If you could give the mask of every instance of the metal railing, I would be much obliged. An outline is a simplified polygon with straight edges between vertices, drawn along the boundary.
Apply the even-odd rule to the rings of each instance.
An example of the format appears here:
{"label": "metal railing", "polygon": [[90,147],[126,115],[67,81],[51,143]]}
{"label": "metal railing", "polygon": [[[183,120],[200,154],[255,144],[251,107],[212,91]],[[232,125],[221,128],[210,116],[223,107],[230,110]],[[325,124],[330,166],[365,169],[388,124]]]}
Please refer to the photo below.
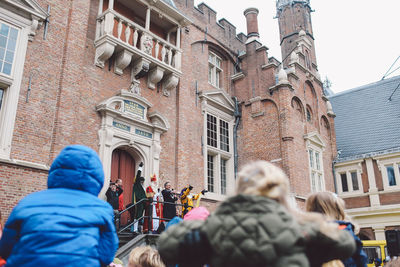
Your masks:
{"label": "metal railing", "polygon": [[[115,215],[114,220],[118,235],[131,227],[136,223],[139,223],[141,220],[148,219],[147,224],[148,222],[148,231],[150,232],[158,229],[152,229],[152,220],[166,221],[170,221],[172,219],[162,218],[163,214],[160,214],[160,217],[153,217],[153,203],[169,204],[174,206],[174,208],[179,207],[188,207],[193,208],[192,206],[188,206],[174,202],[155,201],[154,199],[144,198],[139,201],[119,212]],[[132,216],[133,212],[132,212],[140,203],[144,203],[145,206],[143,210],[143,215],[137,218],[132,218],[137,216]],[[121,227],[121,219],[122,215],[127,212],[131,215],[131,221],[127,224]],[[146,214],[146,208],[148,212],[148,215],[144,215]]]}

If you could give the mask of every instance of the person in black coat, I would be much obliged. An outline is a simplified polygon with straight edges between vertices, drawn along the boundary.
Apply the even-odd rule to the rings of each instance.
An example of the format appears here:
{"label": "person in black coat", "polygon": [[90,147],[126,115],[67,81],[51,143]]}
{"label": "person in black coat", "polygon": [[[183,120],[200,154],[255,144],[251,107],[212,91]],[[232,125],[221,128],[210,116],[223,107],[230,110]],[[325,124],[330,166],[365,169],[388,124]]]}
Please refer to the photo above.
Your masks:
{"label": "person in black coat", "polygon": [[119,195],[117,189],[116,184],[112,182],[106,193],[107,201],[113,208],[114,211],[117,211],[118,209],[118,199]]}
{"label": "person in black coat", "polygon": [[[161,191],[164,200],[163,213],[163,218],[170,219],[171,219],[176,216],[176,208],[174,204],[168,204],[171,203],[172,203],[176,202],[178,198],[174,195],[173,190],[171,190],[171,186],[170,182],[166,182],[164,185],[165,189]],[[164,203],[166,202],[170,202],[168,203]]]}

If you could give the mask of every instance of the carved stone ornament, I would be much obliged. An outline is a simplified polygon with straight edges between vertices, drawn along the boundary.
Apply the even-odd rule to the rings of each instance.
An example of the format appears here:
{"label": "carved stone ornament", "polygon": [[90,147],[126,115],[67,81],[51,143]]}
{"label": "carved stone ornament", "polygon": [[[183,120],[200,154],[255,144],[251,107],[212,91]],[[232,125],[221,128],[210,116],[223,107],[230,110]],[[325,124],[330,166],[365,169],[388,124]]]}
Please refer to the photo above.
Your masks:
{"label": "carved stone ornament", "polygon": [[134,62],[134,63],[131,70],[131,81],[138,80],[144,76],[146,75],[149,70],[150,65],[150,61],[149,61],[142,58]]}
{"label": "carved stone ornament", "polygon": [[123,74],[123,70],[130,64],[132,57],[133,54],[130,52],[124,49],[117,54],[115,63],[114,68],[114,72],[119,75],[121,75]]}
{"label": "carved stone ornament", "polygon": [[163,77],[164,73],[164,69],[160,67],[156,66],[158,67],[153,68],[149,73],[148,78],[148,87],[151,89],[155,89],[156,86],[158,82],[160,82]]}
{"label": "carved stone ornament", "polygon": [[107,60],[111,57],[114,51],[115,47],[115,46],[109,43],[105,42],[96,48],[95,59],[95,65],[101,68],[104,68],[104,65]]}
{"label": "carved stone ornament", "polygon": [[151,37],[152,36],[146,35],[148,34],[143,34],[141,38],[141,43],[142,45],[141,50],[150,55],[152,54],[153,45],[153,41]]}
{"label": "carved stone ornament", "polygon": [[178,84],[180,78],[173,73],[170,73],[165,79],[163,83],[163,92],[164,96],[170,96],[170,91],[174,89],[175,89]]}
{"label": "carved stone ornament", "polygon": [[155,159],[159,159],[160,154],[162,149],[159,143],[155,142],[153,148],[154,157]]}
{"label": "carved stone ornament", "polygon": [[129,90],[130,92],[136,94],[140,95],[140,85],[139,87],[140,82],[135,80],[130,82],[132,83],[131,84]]}

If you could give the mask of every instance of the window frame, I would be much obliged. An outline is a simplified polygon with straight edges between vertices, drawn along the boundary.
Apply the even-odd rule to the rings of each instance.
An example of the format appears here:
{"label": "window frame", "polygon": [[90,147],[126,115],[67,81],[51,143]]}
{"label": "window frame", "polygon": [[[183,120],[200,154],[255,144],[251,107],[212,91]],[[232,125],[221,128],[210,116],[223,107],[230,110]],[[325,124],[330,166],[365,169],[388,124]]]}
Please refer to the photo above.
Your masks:
{"label": "window frame", "polygon": [[28,20],[20,15],[2,7],[0,7],[0,22],[17,29],[18,33],[12,67],[10,75],[0,72],[0,86],[4,91],[2,106],[0,113],[0,159],[10,160],[11,146],[13,135],[18,104],[21,85],[28,43],[32,34],[32,21]]}
{"label": "window frame", "polygon": [[[364,193],[363,185],[362,180],[362,173],[363,173],[361,164],[364,160],[358,160],[342,163],[342,166],[340,163],[336,164],[335,169],[336,180],[337,186],[337,191],[339,195],[345,197],[354,195],[357,196]],[[354,186],[352,178],[352,173],[356,173],[356,175],[358,186],[358,190],[354,190]],[[342,175],[345,175],[348,188],[348,191],[343,191]]]}
{"label": "window frame", "polygon": [[[223,63],[223,59],[215,53],[211,51],[209,51],[208,56],[208,83],[217,88],[220,89],[222,88],[222,79],[223,69],[222,67]],[[220,63],[218,67],[217,62],[217,61],[218,59]],[[214,59],[210,61],[210,57]],[[219,74],[218,79],[217,78],[217,73]]]}
{"label": "window frame", "polygon": [[[323,153],[325,146],[324,142],[322,140],[321,136],[316,132],[311,132],[313,133],[305,134],[304,138],[306,142],[306,149],[308,161],[310,189],[312,193],[313,192],[325,191],[326,189],[325,175],[324,174]],[[318,152],[319,164],[317,164],[317,159],[316,154]],[[319,189],[316,185],[320,184]],[[318,168],[319,165],[319,170]]]}
{"label": "window frame", "polygon": [[[393,155],[386,155],[382,157],[374,157],[377,161],[378,167],[381,173],[383,182],[384,190],[396,190],[396,191],[400,190],[400,153],[397,153]],[[387,169],[388,166],[392,166],[394,169],[394,176],[396,184],[397,185],[389,185],[389,183]]]}
{"label": "window frame", "polygon": [[[223,195],[227,194],[222,194],[221,165],[221,161],[224,160],[226,161],[226,174],[228,177],[229,169],[228,171],[229,166],[234,164],[230,161],[234,159],[233,158],[232,148],[233,128],[233,119],[229,118],[226,113],[225,115],[219,111],[217,112],[210,109],[205,113],[206,121],[205,127],[206,129],[206,133],[208,134],[209,130],[208,127],[208,120],[209,116],[215,117],[217,122],[216,127],[217,130],[216,134],[217,138],[216,142],[216,147],[208,144],[209,137],[206,135],[207,142],[205,142],[207,161],[206,171],[207,175],[206,184],[206,188],[209,189],[210,188],[208,175],[209,171],[208,166],[208,157],[211,156],[214,158],[214,167],[213,171],[214,175],[214,182],[213,186],[214,190],[213,192],[209,190],[211,194]],[[228,127],[228,151],[223,150],[221,147],[221,121],[227,123]],[[228,183],[228,181],[225,182]]]}
{"label": "window frame", "polygon": [[[206,200],[207,199],[218,201],[222,201],[230,194],[234,192],[235,179],[234,178],[234,166],[233,143],[233,131],[235,120],[234,115],[234,102],[226,92],[221,89],[215,89],[217,90],[200,92],[199,96],[201,100],[201,104],[203,117],[203,130],[202,143],[204,167],[204,187],[208,189],[208,167],[207,163],[208,155],[213,156],[215,161],[214,170],[215,177],[214,184],[214,192],[210,192],[205,195]],[[216,117],[217,125],[217,145],[216,147],[208,145],[207,140],[207,114]],[[227,123],[228,131],[228,151],[223,150],[221,144],[221,121]],[[221,175],[221,163],[224,160],[226,164],[226,194],[222,194],[224,190],[222,189],[223,183]]]}
{"label": "window frame", "polygon": [[[311,190],[312,192],[316,192],[325,191],[325,184],[322,157],[322,150],[319,149],[314,146],[310,146],[307,150],[309,163],[310,179]],[[319,155],[318,157],[316,156]]]}
{"label": "window frame", "polygon": [[[4,47],[4,59],[0,57],[0,61],[2,61],[2,63],[0,67],[0,74],[4,76],[11,77],[13,77],[13,73],[16,65],[16,59],[18,55],[17,56],[18,43],[20,39],[21,29],[8,22],[1,19],[0,20],[0,26],[1,28],[1,24],[7,25],[10,29],[9,33],[7,34],[6,41],[6,47]],[[10,73],[8,74],[5,73],[1,70],[5,68],[4,67],[6,60],[6,56],[8,51],[8,45],[10,41],[10,33],[11,29],[17,30],[17,34],[15,47],[13,51],[11,52],[14,54],[12,59]],[[5,36],[3,35],[0,34],[1,36]]]}

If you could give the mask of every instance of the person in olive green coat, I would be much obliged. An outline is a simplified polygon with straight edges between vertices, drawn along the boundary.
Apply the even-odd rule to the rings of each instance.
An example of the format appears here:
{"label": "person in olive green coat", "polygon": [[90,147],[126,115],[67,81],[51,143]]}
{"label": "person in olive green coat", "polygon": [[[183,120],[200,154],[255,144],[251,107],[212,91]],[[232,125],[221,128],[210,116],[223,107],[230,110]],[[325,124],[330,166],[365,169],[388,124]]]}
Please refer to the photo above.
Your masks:
{"label": "person in olive green coat", "polygon": [[[143,215],[146,202],[140,200],[146,199],[146,193],[143,185],[145,180],[145,178],[141,176],[143,165],[142,161],[139,165],[139,166],[133,186],[132,195],[132,203],[136,205],[134,209],[132,209],[131,216],[132,216],[134,220],[139,220]],[[141,219],[140,222],[138,221],[133,224],[131,228],[132,233],[133,232],[140,232],[138,228],[139,224],[142,225],[143,223]]]}
{"label": "person in olive green coat", "polygon": [[[344,259],[352,255],[355,249],[354,238],[346,231],[340,230],[337,224],[325,221],[321,215],[313,213],[302,213],[289,206],[289,182],[283,171],[271,164],[264,161],[258,161],[244,167],[238,176],[237,195],[229,198],[221,204],[213,214],[205,221],[185,221],[171,227],[162,234],[158,242],[159,253],[166,264],[177,264],[181,267],[188,266],[194,267],[209,263],[211,267],[230,267],[235,266],[246,267],[279,266],[286,267],[297,266],[301,267],[320,266],[325,262],[335,259]],[[311,266],[310,262],[316,264]]]}

